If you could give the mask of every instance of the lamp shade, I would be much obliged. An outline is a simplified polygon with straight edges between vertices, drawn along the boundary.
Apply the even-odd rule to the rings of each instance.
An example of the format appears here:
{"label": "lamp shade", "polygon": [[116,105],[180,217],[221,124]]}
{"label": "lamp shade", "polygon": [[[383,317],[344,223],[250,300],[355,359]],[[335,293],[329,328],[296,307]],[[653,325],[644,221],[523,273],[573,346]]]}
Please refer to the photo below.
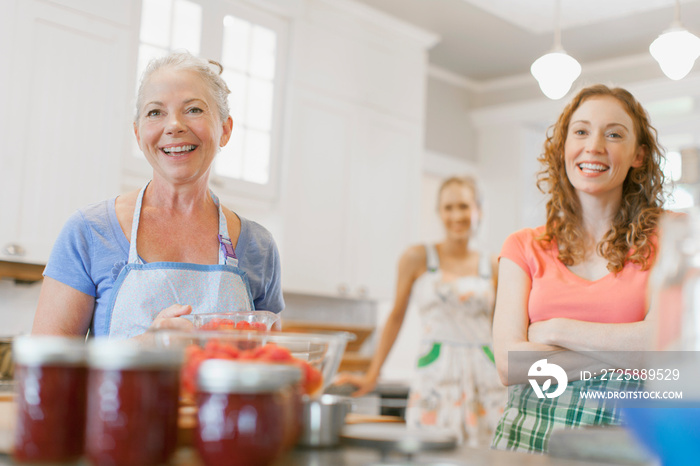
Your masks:
{"label": "lamp shade", "polygon": [[549,98],[553,100],[559,99],[566,95],[570,89],[573,83],[581,73],[581,65],[572,57],[562,50],[558,50],[544,55],[537,59],[531,66],[530,72],[538,82],[543,93]]}
{"label": "lamp shade", "polygon": [[674,80],[680,80],[688,74],[694,65],[695,60],[700,56],[700,38],[683,28],[672,28],[659,35],[650,45],[649,50],[654,59],[659,63],[661,69],[666,76]]}

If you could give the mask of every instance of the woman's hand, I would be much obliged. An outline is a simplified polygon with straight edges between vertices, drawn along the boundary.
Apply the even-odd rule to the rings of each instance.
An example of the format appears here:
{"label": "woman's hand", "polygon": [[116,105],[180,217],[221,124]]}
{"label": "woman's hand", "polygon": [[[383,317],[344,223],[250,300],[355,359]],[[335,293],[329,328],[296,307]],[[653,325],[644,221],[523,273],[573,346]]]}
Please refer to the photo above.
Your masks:
{"label": "woman's hand", "polygon": [[528,341],[538,343],[549,345],[559,345],[557,337],[560,328],[560,322],[566,319],[560,318],[554,318],[549,320],[532,323],[528,325]]}
{"label": "woman's hand", "polygon": [[192,307],[189,305],[174,304],[160,312],[156,317],[150,327],[149,330],[160,329],[185,330],[192,330],[194,327],[193,323],[186,319],[180,318],[181,316],[189,314],[192,312]]}
{"label": "woman's hand", "polygon": [[359,388],[350,395],[356,397],[362,396],[373,391],[377,383],[376,378],[371,377],[366,374],[340,373],[334,380],[333,384],[336,385],[350,384]]}

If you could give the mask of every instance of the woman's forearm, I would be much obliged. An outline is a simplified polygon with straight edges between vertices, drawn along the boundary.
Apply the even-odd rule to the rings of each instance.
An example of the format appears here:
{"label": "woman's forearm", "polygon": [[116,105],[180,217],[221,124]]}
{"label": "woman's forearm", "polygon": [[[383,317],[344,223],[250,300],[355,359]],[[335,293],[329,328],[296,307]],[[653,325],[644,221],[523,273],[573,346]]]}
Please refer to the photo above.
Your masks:
{"label": "woman's forearm", "polygon": [[529,340],[561,347],[577,353],[584,353],[592,358],[606,363],[608,368],[634,369],[642,365],[642,352],[651,349],[652,333],[652,324],[648,320],[629,323],[606,323],[588,322],[561,318],[531,324],[529,331]]}
{"label": "woman's forearm", "polygon": [[[652,334],[651,324],[647,321],[627,323],[607,323],[589,322],[563,318],[531,324],[529,335],[530,339],[541,343],[558,346],[575,351],[642,351],[651,349],[650,345]],[[542,324],[549,325],[548,329],[543,325],[544,331],[539,336],[537,327]]]}
{"label": "woman's forearm", "polygon": [[611,363],[598,358],[598,353],[570,351],[564,348],[530,342],[522,342],[514,346],[508,355],[507,372],[507,381],[504,385],[526,384],[532,377],[537,375],[536,371],[531,370],[535,362],[545,359],[548,364],[556,364],[566,372],[569,381],[579,380],[584,371],[595,374],[601,373],[603,369],[611,369]]}
{"label": "woman's forearm", "polygon": [[368,378],[375,380],[379,377],[382,367],[391,350],[401,328],[403,319],[399,319],[393,312],[388,318],[386,322],[379,341],[376,350],[366,374]]}

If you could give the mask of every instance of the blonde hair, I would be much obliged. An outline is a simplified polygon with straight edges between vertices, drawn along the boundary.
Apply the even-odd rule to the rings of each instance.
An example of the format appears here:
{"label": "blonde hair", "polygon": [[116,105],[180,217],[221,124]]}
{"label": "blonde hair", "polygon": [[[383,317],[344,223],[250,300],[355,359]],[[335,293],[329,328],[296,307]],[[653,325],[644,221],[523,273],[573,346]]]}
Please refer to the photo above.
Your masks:
{"label": "blonde hair", "polygon": [[[228,102],[228,97],[230,91],[225,81],[221,76],[223,69],[222,65],[215,61],[211,60],[207,60],[197,57],[186,51],[175,51],[167,55],[151,60],[142,75],[137,95],[135,121],[138,122],[143,101],[144,86],[155,72],[166,68],[170,68],[176,70],[192,71],[198,74],[207,87],[213,99],[217,106],[219,116],[222,122],[226,121],[230,113]],[[216,69],[212,69],[212,64]]]}
{"label": "blonde hair", "polygon": [[476,181],[473,177],[469,176],[454,176],[444,180],[439,187],[437,199],[438,207],[439,208],[440,197],[445,188],[450,185],[455,184],[466,187],[472,191],[477,207],[481,208],[481,196]]}
{"label": "blonde hair", "polygon": [[585,251],[580,202],[568,177],[564,161],[564,147],[571,117],[584,101],[594,97],[607,96],[615,98],[633,120],[637,146],[645,148],[644,159],[641,166],[631,168],[624,181],[620,210],[614,217],[612,227],[597,245],[597,252],[608,260],[608,270],[615,273],[620,272],[627,261],[639,264],[643,270],[650,268],[655,252],[655,246],[652,239],[655,235],[664,200],[663,186],[664,176],[661,168],[664,152],[658,141],[657,132],[651,125],[647,113],[638,101],[627,90],[599,84],[582,89],[565,108],[554,125],[549,129],[543,152],[538,160],[544,165],[538,175],[537,186],[542,192],[551,196],[547,204],[546,230],[539,240],[547,243],[556,238],[559,249],[558,259],[567,265],[573,265],[583,260]]}

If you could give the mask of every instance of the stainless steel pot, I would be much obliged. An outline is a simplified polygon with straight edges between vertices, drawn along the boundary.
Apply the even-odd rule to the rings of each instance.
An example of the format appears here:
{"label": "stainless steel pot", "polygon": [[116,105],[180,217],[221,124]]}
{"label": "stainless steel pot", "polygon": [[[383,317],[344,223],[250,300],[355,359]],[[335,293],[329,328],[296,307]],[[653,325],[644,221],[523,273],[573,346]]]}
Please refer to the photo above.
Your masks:
{"label": "stainless steel pot", "polygon": [[298,444],[302,446],[315,447],[331,447],[339,444],[339,435],[345,423],[345,416],[350,411],[351,403],[350,398],[336,395],[325,394],[320,397],[315,399],[307,398],[303,401],[302,424],[302,431]]}

